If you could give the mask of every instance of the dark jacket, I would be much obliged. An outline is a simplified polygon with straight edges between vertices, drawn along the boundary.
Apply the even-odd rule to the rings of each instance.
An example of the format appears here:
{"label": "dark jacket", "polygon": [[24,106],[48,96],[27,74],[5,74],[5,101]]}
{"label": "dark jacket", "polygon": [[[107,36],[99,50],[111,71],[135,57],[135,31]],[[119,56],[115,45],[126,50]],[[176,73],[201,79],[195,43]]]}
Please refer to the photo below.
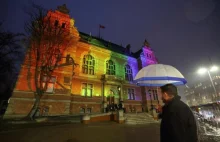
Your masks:
{"label": "dark jacket", "polygon": [[197,142],[198,137],[197,132],[197,126],[196,121],[194,115],[191,110],[186,104],[181,101],[179,96],[176,96],[166,105],[162,107],[162,113],[161,117],[162,117],[160,133],[161,142]]}

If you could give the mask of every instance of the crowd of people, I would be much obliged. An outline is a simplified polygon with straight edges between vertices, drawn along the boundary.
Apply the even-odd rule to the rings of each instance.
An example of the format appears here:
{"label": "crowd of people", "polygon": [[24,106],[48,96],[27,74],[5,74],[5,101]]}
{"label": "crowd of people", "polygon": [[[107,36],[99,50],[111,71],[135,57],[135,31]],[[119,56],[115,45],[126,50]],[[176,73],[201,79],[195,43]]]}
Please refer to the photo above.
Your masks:
{"label": "crowd of people", "polygon": [[106,112],[113,112],[119,110],[124,110],[125,113],[125,108],[123,108],[122,101],[120,101],[119,104],[112,103],[107,105],[106,110]]}

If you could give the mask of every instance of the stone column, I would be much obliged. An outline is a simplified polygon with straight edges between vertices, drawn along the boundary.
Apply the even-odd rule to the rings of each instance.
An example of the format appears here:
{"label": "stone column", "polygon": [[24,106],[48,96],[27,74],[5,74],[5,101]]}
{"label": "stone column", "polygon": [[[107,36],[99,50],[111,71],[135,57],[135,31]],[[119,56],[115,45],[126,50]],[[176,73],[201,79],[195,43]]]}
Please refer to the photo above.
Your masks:
{"label": "stone column", "polygon": [[105,93],[105,75],[104,73],[101,77],[102,87],[102,112],[105,113],[105,109],[107,106],[107,105],[104,98],[106,97],[104,97]]}

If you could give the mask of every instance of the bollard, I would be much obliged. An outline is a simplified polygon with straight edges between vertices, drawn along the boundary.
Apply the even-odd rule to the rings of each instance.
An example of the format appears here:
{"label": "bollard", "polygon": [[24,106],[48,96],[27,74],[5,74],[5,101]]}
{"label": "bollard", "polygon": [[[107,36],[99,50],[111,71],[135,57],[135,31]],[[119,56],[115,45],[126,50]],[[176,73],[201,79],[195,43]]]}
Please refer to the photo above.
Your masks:
{"label": "bollard", "polygon": [[83,124],[89,124],[90,120],[90,116],[87,114],[83,116],[82,121]]}
{"label": "bollard", "polygon": [[123,110],[119,110],[117,114],[117,121],[120,125],[121,124],[125,122],[124,114],[123,116]]}

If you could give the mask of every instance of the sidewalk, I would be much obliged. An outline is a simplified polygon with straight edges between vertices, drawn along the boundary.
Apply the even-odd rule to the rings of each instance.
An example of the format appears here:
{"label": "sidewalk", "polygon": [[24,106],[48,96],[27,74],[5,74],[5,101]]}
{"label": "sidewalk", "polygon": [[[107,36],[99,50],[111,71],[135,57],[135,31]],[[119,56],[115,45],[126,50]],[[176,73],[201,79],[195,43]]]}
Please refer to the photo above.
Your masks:
{"label": "sidewalk", "polygon": [[9,119],[3,120],[2,124],[0,126],[0,132],[4,131],[8,131],[13,130],[27,128],[32,128],[46,126],[53,126],[57,125],[70,124],[81,123],[81,116],[71,116],[67,115],[69,116],[55,116],[41,117],[37,118],[34,120],[15,119]]}

